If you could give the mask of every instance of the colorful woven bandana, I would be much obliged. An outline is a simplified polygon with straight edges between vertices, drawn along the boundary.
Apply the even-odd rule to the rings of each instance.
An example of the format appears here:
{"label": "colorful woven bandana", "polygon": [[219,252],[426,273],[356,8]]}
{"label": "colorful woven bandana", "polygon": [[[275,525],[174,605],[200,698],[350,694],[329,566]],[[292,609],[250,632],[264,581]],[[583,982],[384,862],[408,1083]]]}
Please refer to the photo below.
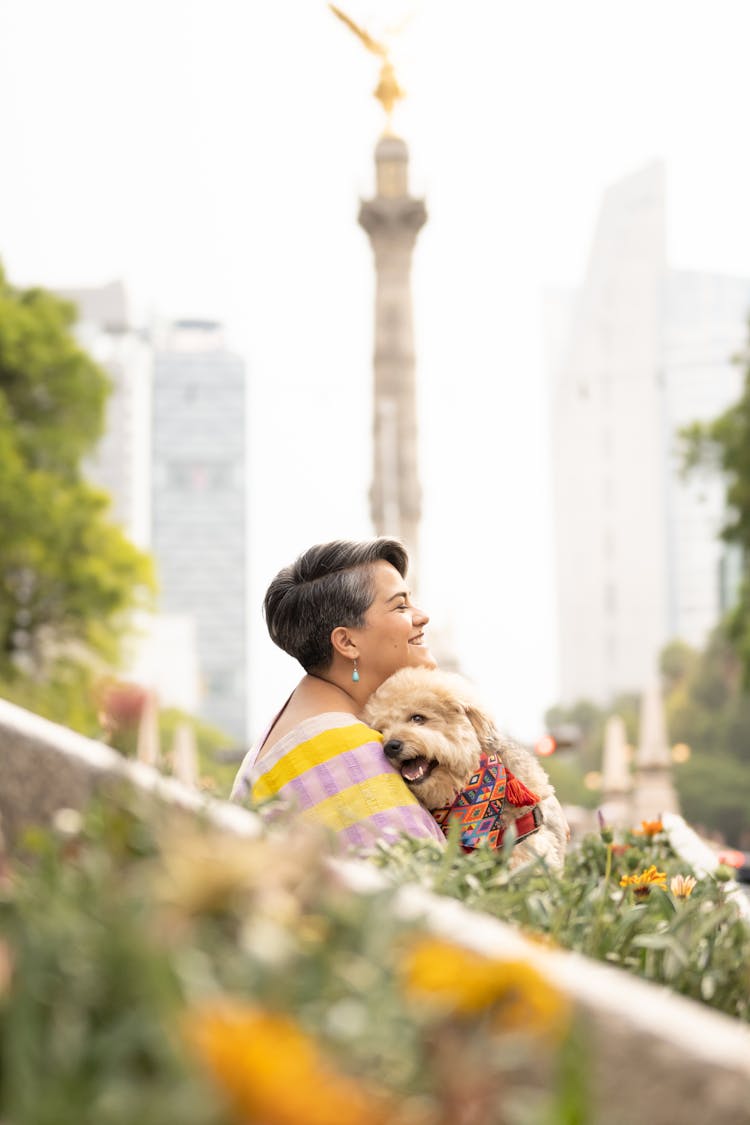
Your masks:
{"label": "colorful woven bandana", "polygon": [[[432,815],[447,837],[451,823],[458,822],[461,830],[460,844],[464,851],[471,851],[483,843],[497,849],[502,847],[504,832],[507,825],[502,816],[505,803],[537,805],[538,798],[523,786],[505,766],[496,754],[483,752],[478,770],[450,804],[433,811]],[[533,832],[538,827],[533,816],[530,820],[530,826]],[[513,795],[505,793],[508,789],[513,789]],[[525,831],[518,836],[531,834]]]}

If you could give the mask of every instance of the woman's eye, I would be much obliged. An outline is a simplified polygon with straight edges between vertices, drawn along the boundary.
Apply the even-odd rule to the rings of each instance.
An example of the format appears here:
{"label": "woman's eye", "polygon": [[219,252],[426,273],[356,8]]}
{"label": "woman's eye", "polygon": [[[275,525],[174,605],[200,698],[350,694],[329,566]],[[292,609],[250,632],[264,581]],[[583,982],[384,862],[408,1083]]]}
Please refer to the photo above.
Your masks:
{"label": "woman's eye", "polygon": [[426,722],[426,720],[424,716],[420,714],[415,714],[410,717],[409,721],[418,724],[422,724]]}

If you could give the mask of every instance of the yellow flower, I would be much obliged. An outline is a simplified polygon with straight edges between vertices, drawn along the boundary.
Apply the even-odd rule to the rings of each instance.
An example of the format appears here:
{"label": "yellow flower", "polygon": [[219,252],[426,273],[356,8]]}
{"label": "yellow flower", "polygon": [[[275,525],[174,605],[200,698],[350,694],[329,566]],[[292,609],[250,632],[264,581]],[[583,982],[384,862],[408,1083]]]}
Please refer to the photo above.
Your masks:
{"label": "yellow flower", "polygon": [[264,1125],[385,1125],[393,1120],[393,1107],[380,1092],[336,1071],[315,1044],[289,1017],[232,1001],[225,1000],[190,1010],[184,1025],[186,1039],[235,1109],[241,1122],[262,1121]]}
{"label": "yellow flower", "polygon": [[687,875],[677,874],[670,880],[670,890],[675,897],[688,899],[696,885],[697,881],[693,876]]}
{"label": "yellow flower", "polygon": [[656,886],[666,891],[666,873],[657,871],[656,865],[651,865],[647,870],[628,876],[623,876],[620,881],[620,887],[631,887],[637,896],[643,897],[649,894],[652,887]]}
{"label": "yellow flower", "polygon": [[645,820],[641,821],[641,828],[635,830],[637,834],[641,834],[652,837],[661,833],[665,830],[661,820],[658,819],[654,821],[649,821]]}
{"label": "yellow flower", "polygon": [[439,938],[424,937],[408,951],[405,961],[404,974],[407,991],[413,998],[426,999],[439,1008],[460,1015],[471,1015],[490,1009],[495,1010],[497,1026],[504,1029],[529,1031],[535,1033],[559,1033],[567,1022],[568,1004],[566,998],[540,973],[528,963],[490,957],[465,949]]}

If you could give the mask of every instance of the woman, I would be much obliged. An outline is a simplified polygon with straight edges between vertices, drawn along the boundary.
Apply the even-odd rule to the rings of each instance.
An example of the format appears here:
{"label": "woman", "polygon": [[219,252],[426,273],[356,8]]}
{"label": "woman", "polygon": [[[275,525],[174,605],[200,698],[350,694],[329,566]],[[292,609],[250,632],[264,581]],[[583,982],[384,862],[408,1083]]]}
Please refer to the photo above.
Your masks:
{"label": "woman", "polygon": [[281,797],[307,818],[332,828],[346,845],[371,846],[377,839],[404,832],[446,843],[434,819],[418,803],[383,752],[381,736],[358,720],[369,695],[390,675],[404,666],[436,667],[423,633],[430,618],[412,604],[405,580],[409,558],[403,545],[395,539],[380,538],[361,542],[340,540],[312,547],[277,575],[265,593],[264,612],[271,640],[301,663],[305,674],[262,738],[243,760],[232,789],[232,799]]}

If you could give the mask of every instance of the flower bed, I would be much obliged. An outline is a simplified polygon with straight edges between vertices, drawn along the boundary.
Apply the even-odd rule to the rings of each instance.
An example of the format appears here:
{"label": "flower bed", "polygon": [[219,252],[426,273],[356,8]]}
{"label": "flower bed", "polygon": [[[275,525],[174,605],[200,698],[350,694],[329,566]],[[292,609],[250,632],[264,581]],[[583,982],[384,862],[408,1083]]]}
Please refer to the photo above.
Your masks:
{"label": "flower bed", "polygon": [[618,966],[742,1020],[750,1022],[750,929],[726,891],[733,872],[719,866],[714,874],[696,871],[675,852],[659,820],[615,836],[611,829],[588,835],[570,850],[562,877],[547,872],[541,864],[530,864],[511,873],[492,853],[479,851],[465,856],[454,845],[445,852],[430,844],[404,838],[391,847],[380,846],[372,858],[395,883],[419,883],[438,894],[447,895],[557,945]]}
{"label": "flower bed", "polygon": [[27,834],[21,859],[4,858],[0,872],[0,1120],[17,1125],[133,1125],[229,1125],[233,1122],[263,1125],[467,1125],[586,1122],[588,1064],[585,1033],[566,999],[529,961],[481,955],[433,934],[395,908],[397,883],[420,882],[556,943],[610,961],[746,1020],[750,937],[718,879],[691,879],[660,832],[613,841],[591,836],[573,851],[561,880],[534,866],[510,873],[496,855],[464,855],[405,840],[372,856],[386,877],[386,886],[356,895],[338,874],[324,839],[305,831],[240,839],[140,798],[108,795],[83,818],[70,809],[58,814],[52,831]]}
{"label": "flower bed", "polygon": [[162,807],[157,812],[133,798],[100,801],[83,820],[73,809],[58,813],[53,830],[27,833],[21,860],[5,857],[0,880],[0,1120],[18,1125],[134,1125],[229,1125],[233,1122],[266,1125],[434,1125],[465,1122],[562,1120],[563,1105],[580,1099],[581,1070],[573,1047],[577,1030],[566,999],[531,964],[482,956],[428,934],[422,924],[397,917],[392,887],[356,895],[334,873],[325,841],[299,830],[294,837],[237,838]]}

